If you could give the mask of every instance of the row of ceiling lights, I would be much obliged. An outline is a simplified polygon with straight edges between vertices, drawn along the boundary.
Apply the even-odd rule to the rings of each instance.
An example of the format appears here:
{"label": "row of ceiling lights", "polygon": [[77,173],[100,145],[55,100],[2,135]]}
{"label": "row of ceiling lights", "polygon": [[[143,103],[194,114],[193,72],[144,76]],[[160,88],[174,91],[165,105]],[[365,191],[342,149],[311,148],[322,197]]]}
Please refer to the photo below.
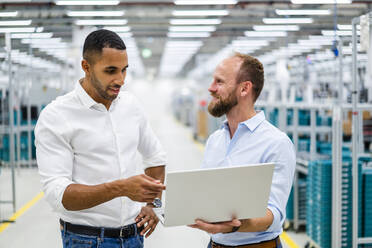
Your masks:
{"label": "row of ceiling lights", "polygon": [[[241,37],[234,40],[218,53],[228,53],[234,51],[245,53],[253,53],[258,50],[269,45],[270,41],[267,37],[283,37],[287,35],[287,31],[300,31],[299,25],[282,25],[285,24],[309,24],[313,23],[313,18],[263,18],[263,23],[273,25],[257,25],[253,26],[253,31],[246,31],[244,36],[253,37],[263,37],[259,40],[248,40]],[[167,42],[162,58],[160,69],[160,75],[175,75],[181,71],[184,65],[198,50],[201,46],[200,44],[190,45],[195,47],[185,49],[184,46],[188,46],[188,42],[193,42],[191,41],[178,42],[182,45],[177,49],[169,49],[168,47],[170,42]],[[205,24],[213,24],[204,22],[209,19],[196,20],[190,23],[190,19],[175,19],[170,22],[173,26],[169,27],[168,37],[180,37],[184,38],[191,37],[208,37],[216,30],[216,26],[199,26]],[[291,15],[295,16],[302,15],[330,15],[331,11],[327,9],[301,9],[297,10],[287,9],[275,9],[276,15]],[[173,11],[174,16],[216,15],[223,16],[229,14],[228,10],[197,10],[191,11],[181,10]],[[186,59],[180,63],[173,63],[174,59],[180,58],[180,54]],[[221,23],[220,19],[213,19],[214,25],[217,25]],[[310,52],[309,44],[305,42],[304,45]],[[326,44],[323,41],[323,45],[330,45],[330,41],[328,39]],[[208,66],[211,68],[215,66],[212,62],[205,65],[212,64]],[[198,26],[178,26],[176,25],[200,25]],[[291,44],[291,49],[294,47]],[[306,51],[302,50],[300,53]]]}
{"label": "row of ceiling lights", "polygon": [[[120,17],[125,15],[125,10],[116,11],[108,10],[102,11],[74,11],[68,10],[65,15],[72,17],[109,17],[107,16],[114,17]],[[230,12],[227,10],[223,9],[221,10],[176,10],[172,11],[172,16],[227,16]],[[331,11],[327,9],[276,9],[275,12],[278,15],[288,16],[289,15],[330,15]],[[0,17],[17,17],[19,13],[18,11],[0,11]]]}
{"label": "row of ceiling lights", "polygon": [[[70,6],[79,5],[116,5],[120,4],[120,0],[104,0],[106,1],[98,0],[56,0],[55,3],[57,5],[66,5]],[[238,3],[238,0],[205,0],[201,1],[197,0],[174,0],[174,5],[234,5]],[[341,4],[351,4],[353,0],[291,0],[291,4],[336,4],[334,3]],[[12,13],[10,16],[14,15]]]}
{"label": "row of ceiling lights", "polygon": [[[175,0],[174,3],[176,5],[233,5],[238,3],[238,0],[206,0],[202,1],[196,0]],[[104,1],[94,0],[83,0],[79,1],[73,0],[63,0],[59,1],[55,1],[56,5],[116,5],[120,4],[120,0],[108,0]],[[352,3],[352,0],[291,0],[292,5],[293,4],[335,4],[333,3],[342,4],[348,4]]]}
{"label": "row of ceiling lights", "polygon": [[[171,42],[167,43],[163,56],[160,71],[166,75],[175,74],[182,69],[183,65],[196,53],[203,43],[192,43],[185,49],[186,42],[182,41],[179,45],[174,47]],[[221,19],[171,19],[169,23],[175,26],[169,27],[168,37],[209,37],[211,32],[216,31],[216,26],[176,26],[179,25],[217,25],[221,23]],[[252,28],[256,31],[246,31],[244,35],[256,37],[285,36],[287,35],[286,31],[299,31],[299,25],[257,25]],[[129,33],[130,27],[122,26],[127,24],[127,20],[113,19],[103,19],[99,20],[95,19],[87,20],[82,19],[74,21],[76,25],[119,25],[118,27],[112,26],[105,26],[105,28],[118,32],[125,32]],[[198,10],[188,11],[184,10],[180,11],[176,10],[171,13],[175,16],[225,16],[229,14],[229,10]],[[125,11],[67,11],[67,15],[72,17],[113,16],[124,16]],[[263,18],[264,24],[308,24],[313,22],[313,18]],[[277,9],[275,14],[282,15],[331,15],[331,10],[313,10],[309,9],[305,10],[283,10]],[[259,44],[248,43],[241,40],[235,40],[229,46],[234,49],[245,49],[244,52],[252,52],[270,44],[261,40]],[[57,5],[86,5],[87,1],[58,1]],[[8,21],[2,25],[22,25],[30,25],[32,20],[26,20],[27,24],[23,21],[14,21],[12,24]],[[184,63],[179,63],[177,68],[168,66],[176,63],[172,63],[171,58],[178,58],[180,57],[184,58]],[[182,1],[175,1],[175,4],[198,4],[202,2],[205,4],[212,4],[207,1],[187,1],[187,3],[182,3]],[[13,17],[17,16],[17,12],[0,12],[0,16],[9,17]],[[234,4],[238,1],[233,1],[222,3],[224,1],[213,1],[213,4]],[[104,1],[104,5],[118,4],[119,1]],[[37,38],[37,34],[35,33],[27,38]],[[51,38],[50,33],[47,33],[43,38]],[[92,4],[97,5],[99,1],[89,1]],[[16,38],[16,33],[11,37]],[[322,0],[322,3],[326,3],[326,0]],[[22,43],[28,43],[24,39]]]}
{"label": "row of ceiling lights", "polygon": [[[180,5],[233,5],[238,3],[240,1],[236,0],[205,0],[201,1],[197,0],[175,0],[173,4]],[[104,1],[92,0],[85,0],[81,1],[75,0],[58,0],[54,2],[58,5],[117,5],[121,2],[118,0],[112,0],[114,1],[108,0]],[[335,4],[333,3],[342,4],[348,4],[352,3],[352,0],[291,0],[292,5],[293,4]]]}

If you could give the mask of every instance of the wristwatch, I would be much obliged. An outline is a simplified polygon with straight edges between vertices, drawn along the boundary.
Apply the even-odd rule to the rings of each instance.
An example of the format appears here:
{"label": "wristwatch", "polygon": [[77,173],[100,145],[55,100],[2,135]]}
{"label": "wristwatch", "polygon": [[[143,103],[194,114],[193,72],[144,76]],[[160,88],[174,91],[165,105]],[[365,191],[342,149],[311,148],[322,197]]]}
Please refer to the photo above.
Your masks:
{"label": "wristwatch", "polygon": [[153,202],[152,203],[155,208],[161,208],[162,206],[162,202],[160,198],[155,198]]}

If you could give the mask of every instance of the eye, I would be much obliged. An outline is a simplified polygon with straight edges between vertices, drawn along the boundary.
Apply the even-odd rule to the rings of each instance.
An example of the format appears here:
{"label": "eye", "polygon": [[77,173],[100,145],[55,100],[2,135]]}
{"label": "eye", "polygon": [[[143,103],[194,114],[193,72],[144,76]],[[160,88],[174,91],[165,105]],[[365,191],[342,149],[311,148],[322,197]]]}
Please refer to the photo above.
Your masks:
{"label": "eye", "polygon": [[114,74],[115,73],[115,69],[108,69],[110,70],[106,70],[104,71],[108,74]]}

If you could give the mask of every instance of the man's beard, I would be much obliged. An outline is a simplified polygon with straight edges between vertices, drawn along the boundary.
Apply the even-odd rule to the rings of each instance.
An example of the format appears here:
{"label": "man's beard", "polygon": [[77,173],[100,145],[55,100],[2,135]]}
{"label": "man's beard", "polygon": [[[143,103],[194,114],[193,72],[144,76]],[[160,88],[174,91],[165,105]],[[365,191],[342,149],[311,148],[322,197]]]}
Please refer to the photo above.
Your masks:
{"label": "man's beard", "polygon": [[238,103],[237,98],[235,95],[235,88],[234,90],[230,92],[230,93],[226,99],[223,99],[219,96],[213,93],[211,95],[217,98],[218,100],[216,103],[210,102],[208,106],[208,110],[211,115],[215,117],[220,117],[225,114],[227,113]]}
{"label": "man's beard", "polygon": [[93,72],[91,77],[91,81],[92,85],[95,89],[99,95],[101,97],[106,100],[112,101],[113,100],[118,96],[116,95],[110,95],[107,93],[109,86],[107,86],[105,90],[103,87],[103,84],[98,80]]}

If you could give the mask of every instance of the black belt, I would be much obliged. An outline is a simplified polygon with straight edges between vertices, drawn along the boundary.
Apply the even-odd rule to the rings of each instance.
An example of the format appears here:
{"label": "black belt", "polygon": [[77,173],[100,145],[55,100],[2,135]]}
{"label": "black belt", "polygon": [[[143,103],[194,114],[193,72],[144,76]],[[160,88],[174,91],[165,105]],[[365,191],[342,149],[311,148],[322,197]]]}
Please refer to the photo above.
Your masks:
{"label": "black belt", "polygon": [[91,236],[95,236],[100,237],[103,231],[103,237],[112,238],[127,238],[140,234],[144,227],[142,226],[138,228],[137,227],[135,223],[118,228],[105,228],[89,226],[73,224],[68,222],[66,222],[61,219],[60,218],[60,222],[61,226],[65,228],[65,231],[71,232],[77,234]]}
{"label": "black belt", "polygon": [[243,248],[274,248],[279,247],[281,243],[280,240],[279,235],[278,237],[272,240],[264,241],[257,243],[242,245],[234,246],[230,246],[219,244],[215,242],[212,240],[210,241],[211,245],[212,248],[232,248],[236,247]]}

